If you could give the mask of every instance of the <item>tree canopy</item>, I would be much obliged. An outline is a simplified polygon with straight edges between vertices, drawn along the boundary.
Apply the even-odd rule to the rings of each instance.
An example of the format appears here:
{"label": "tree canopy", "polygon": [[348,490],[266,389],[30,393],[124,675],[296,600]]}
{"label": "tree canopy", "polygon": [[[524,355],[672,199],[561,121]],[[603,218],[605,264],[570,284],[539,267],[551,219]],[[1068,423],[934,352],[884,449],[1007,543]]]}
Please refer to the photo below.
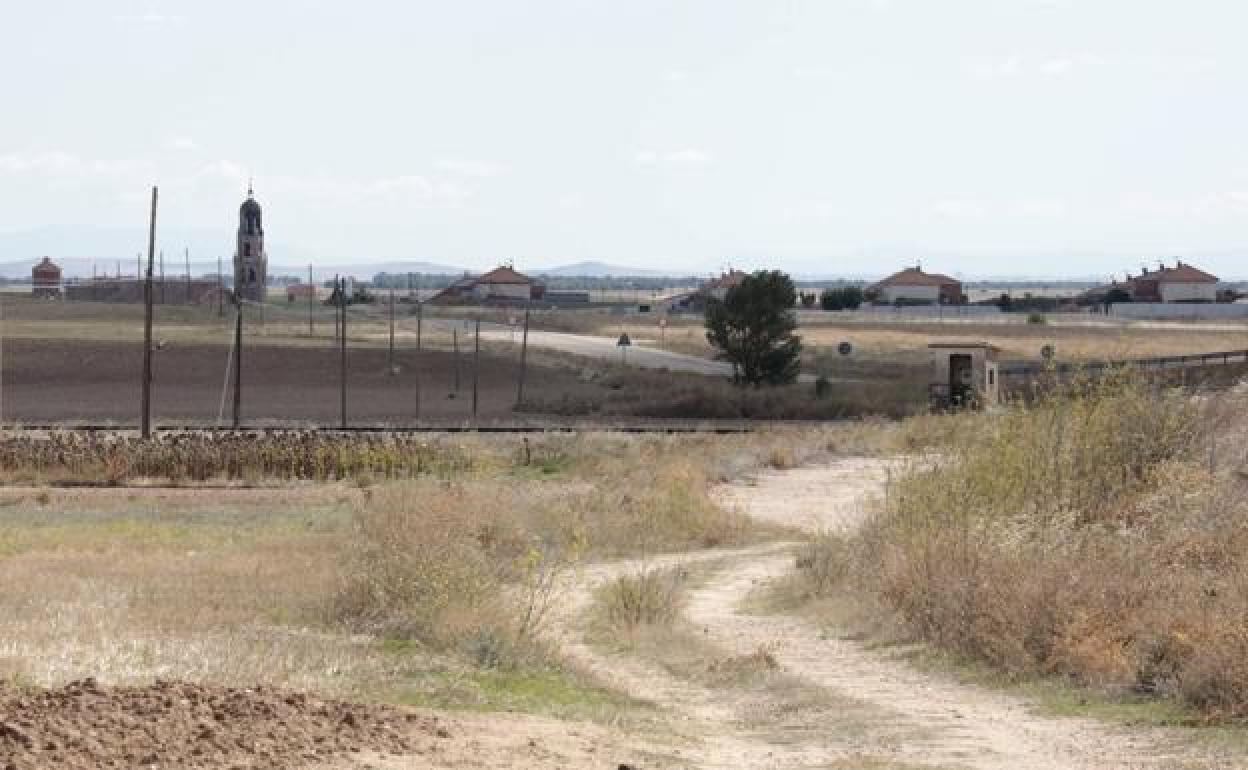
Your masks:
{"label": "tree canopy", "polygon": [[705,321],[708,342],[718,350],[717,359],[734,363],[735,379],[738,383],[754,385],[791,383],[796,380],[800,365],[801,339],[794,333],[797,323],[794,307],[797,298],[794,284],[788,275],[780,271],[758,271],[746,276],[737,286],[728,289],[723,299],[711,298],[707,301]]}

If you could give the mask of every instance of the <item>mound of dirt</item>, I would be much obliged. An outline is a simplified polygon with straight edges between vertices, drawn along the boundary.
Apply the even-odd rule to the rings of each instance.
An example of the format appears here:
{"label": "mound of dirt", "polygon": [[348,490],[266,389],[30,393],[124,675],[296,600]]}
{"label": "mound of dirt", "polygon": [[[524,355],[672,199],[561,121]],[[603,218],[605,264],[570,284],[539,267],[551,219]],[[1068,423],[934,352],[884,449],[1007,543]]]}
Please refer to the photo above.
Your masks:
{"label": "mound of dirt", "polygon": [[404,753],[450,735],[436,717],[384,706],[355,704],[266,687],[242,689],[161,680],[150,686],[102,687],[90,678],[50,690],[19,690],[0,686],[0,768],[7,770],[41,770],[53,768],[232,768],[267,769],[305,767],[361,751]]}

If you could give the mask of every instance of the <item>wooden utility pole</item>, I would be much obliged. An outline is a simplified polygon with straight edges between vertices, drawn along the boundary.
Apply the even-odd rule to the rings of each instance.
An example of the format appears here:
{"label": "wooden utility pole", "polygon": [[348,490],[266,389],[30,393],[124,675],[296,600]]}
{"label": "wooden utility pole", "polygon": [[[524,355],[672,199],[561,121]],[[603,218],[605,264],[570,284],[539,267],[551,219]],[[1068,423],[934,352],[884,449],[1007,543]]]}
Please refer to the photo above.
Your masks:
{"label": "wooden utility pole", "polygon": [[340,397],[341,427],[344,431],[347,427],[347,307],[345,289],[347,281],[342,278],[339,303],[341,308],[340,335]]}
{"label": "wooden utility pole", "polygon": [[243,310],[242,298],[236,294],[234,299],[237,311],[236,316],[234,345],[235,349],[235,360],[233,390],[233,400],[232,423],[234,430],[239,430],[241,419],[241,389]]}
{"label": "wooden utility pole", "polygon": [[522,343],[520,355],[520,368],[518,380],[517,397],[516,403],[517,407],[521,406],[524,402],[524,390],[527,362],[527,342],[529,330],[530,314],[528,309],[526,309],[523,325]]}
{"label": "wooden utility pole", "polygon": [[314,329],[314,307],[316,296],[316,289],[313,277],[313,266],[310,264],[308,268],[309,281],[308,282],[308,321],[309,337],[315,336]]}
{"label": "wooden utility pole", "polygon": [[452,329],[453,335],[454,390],[453,393],[458,394],[460,387],[460,360],[458,338],[458,325]]}
{"label": "wooden utility pole", "polygon": [[153,185],[149,223],[149,257],[144,290],[145,315],[144,320],[144,343],[141,406],[141,434],[144,439],[150,438],[151,430],[152,347],[153,307],[153,267],[152,263],[154,251],[155,228],[158,194],[158,188]]}
{"label": "wooden utility pole", "polygon": [[3,426],[3,421],[2,417],[3,411],[3,326],[2,303],[0,301],[0,430]]}
{"label": "wooden utility pole", "polygon": [[338,291],[339,277],[336,273],[333,283],[333,289],[331,293],[331,301],[334,306],[334,340],[336,344],[339,337],[340,330],[339,326],[340,320],[339,302]]}
{"label": "wooden utility pole", "polygon": [[395,375],[394,353],[395,331],[394,327],[395,319],[395,300],[394,289],[391,287],[389,299],[389,341],[388,364],[387,370],[389,375]]}
{"label": "wooden utility pole", "polygon": [[474,419],[477,417],[478,411],[479,387],[479,364],[480,342],[480,319],[478,318],[475,323],[474,349],[473,360],[472,401],[472,415]]}
{"label": "wooden utility pole", "polygon": [[417,319],[416,342],[416,349],[418,353],[422,350],[423,303],[417,300]]}

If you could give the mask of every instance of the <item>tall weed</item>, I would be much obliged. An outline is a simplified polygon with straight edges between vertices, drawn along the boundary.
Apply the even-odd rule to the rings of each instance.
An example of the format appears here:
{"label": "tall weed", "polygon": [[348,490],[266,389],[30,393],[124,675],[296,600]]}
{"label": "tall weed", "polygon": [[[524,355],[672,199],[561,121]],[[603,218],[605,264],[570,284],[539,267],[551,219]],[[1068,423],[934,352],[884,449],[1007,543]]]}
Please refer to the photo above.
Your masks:
{"label": "tall weed", "polygon": [[988,662],[1012,674],[1057,673],[1111,689],[1145,692],[1180,699],[1214,718],[1248,716],[1248,552],[1248,488],[1241,459],[1217,448],[1232,434],[1242,436],[1243,395],[1195,396],[1186,390],[1157,388],[1124,372],[1100,382],[1089,382],[993,417],[941,418],[942,436],[932,466],[904,478],[891,489],[885,505],[849,542],[812,543],[805,583],[813,595],[853,587],[891,610],[913,634],[959,654]]}

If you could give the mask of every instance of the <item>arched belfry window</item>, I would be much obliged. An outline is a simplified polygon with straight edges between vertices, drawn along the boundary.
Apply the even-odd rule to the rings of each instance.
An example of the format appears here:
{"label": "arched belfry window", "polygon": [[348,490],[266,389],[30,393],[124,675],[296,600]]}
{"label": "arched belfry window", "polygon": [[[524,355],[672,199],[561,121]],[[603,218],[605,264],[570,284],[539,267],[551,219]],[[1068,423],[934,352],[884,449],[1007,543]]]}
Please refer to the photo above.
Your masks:
{"label": "arched belfry window", "polygon": [[243,250],[243,256],[251,256],[251,243],[244,243]]}
{"label": "arched belfry window", "polygon": [[256,274],[254,268],[249,268],[249,277],[248,282],[254,284],[256,281]]}

